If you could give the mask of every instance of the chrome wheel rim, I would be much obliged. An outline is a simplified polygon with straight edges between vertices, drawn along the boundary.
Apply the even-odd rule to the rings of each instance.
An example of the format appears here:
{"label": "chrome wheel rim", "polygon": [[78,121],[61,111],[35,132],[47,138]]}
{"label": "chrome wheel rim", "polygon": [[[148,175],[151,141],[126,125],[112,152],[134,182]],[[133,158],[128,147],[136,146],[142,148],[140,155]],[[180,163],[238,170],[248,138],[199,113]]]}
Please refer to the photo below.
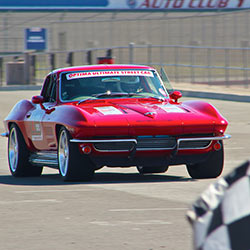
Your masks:
{"label": "chrome wheel rim", "polygon": [[69,151],[68,140],[67,135],[65,130],[63,130],[60,135],[58,149],[58,151],[59,167],[61,175],[65,177],[67,173],[68,169],[69,155]]}
{"label": "chrome wheel rim", "polygon": [[10,133],[9,139],[8,154],[10,167],[12,172],[15,172],[17,168],[18,158],[19,157],[18,152],[18,144],[16,128],[13,128]]}

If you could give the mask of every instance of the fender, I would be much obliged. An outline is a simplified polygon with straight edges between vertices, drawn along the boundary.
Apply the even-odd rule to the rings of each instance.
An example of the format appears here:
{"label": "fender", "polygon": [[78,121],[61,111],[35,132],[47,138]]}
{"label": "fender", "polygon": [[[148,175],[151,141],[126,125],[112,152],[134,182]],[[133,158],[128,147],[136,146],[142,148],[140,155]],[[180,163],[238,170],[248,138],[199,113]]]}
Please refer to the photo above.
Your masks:
{"label": "fender", "polygon": [[220,135],[224,133],[227,127],[228,123],[228,122],[213,105],[209,103],[201,101],[185,101],[183,104],[183,106],[200,112],[214,118],[215,133],[218,135]]}
{"label": "fender", "polygon": [[13,123],[17,124],[17,125],[21,131],[21,134],[22,132],[24,138],[27,145],[30,146],[30,143],[27,138],[27,134],[24,127],[24,121],[26,117],[26,115],[30,110],[34,109],[34,105],[28,100],[22,100],[15,104],[15,105],[12,109],[8,115],[4,120],[4,124],[6,131],[5,135],[8,136],[10,127],[10,124]]}
{"label": "fender", "polygon": [[225,119],[213,105],[209,103],[202,101],[185,101],[184,103],[183,101],[183,106],[185,106],[192,109],[200,112],[207,115],[212,116],[217,119]]}
{"label": "fender", "polygon": [[12,109],[8,115],[5,119],[4,122],[8,120],[9,121],[14,121],[16,122],[24,120],[25,116],[27,113],[29,111],[33,109],[34,109],[34,105],[28,100],[22,100],[15,104],[15,105]]}
{"label": "fender", "polygon": [[54,110],[51,114],[47,114],[44,119],[43,122],[53,122],[55,131],[58,125],[62,125],[65,126],[70,133],[73,138],[79,138],[87,136],[94,136],[94,122],[93,118],[89,114],[79,107],[65,104],[66,105],[62,105],[55,107],[55,113]]}

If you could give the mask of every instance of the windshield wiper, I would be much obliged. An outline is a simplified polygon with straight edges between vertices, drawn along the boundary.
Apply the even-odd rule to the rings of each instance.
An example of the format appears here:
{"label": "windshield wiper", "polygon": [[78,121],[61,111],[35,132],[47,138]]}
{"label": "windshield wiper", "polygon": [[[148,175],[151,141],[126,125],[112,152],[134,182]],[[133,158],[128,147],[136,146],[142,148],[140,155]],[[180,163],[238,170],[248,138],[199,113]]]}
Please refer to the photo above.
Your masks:
{"label": "windshield wiper", "polygon": [[165,98],[160,96],[149,96],[146,98],[151,98],[161,101],[165,101]]}
{"label": "windshield wiper", "polygon": [[80,104],[89,100],[96,100],[96,98],[92,97],[91,97],[78,101],[77,105],[81,105]]}
{"label": "windshield wiper", "polygon": [[107,91],[107,92],[96,94],[92,95],[92,96],[97,98],[102,97],[116,97],[129,96],[129,93],[123,92],[113,92]]}
{"label": "windshield wiper", "polygon": [[91,100],[95,100],[100,97],[107,97],[122,96],[128,96],[128,93],[118,92],[113,92],[113,93],[109,91],[106,92],[97,94],[93,94],[92,97],[87,98],[79,101],[78,104],[78,105],[86,101]]}
{"label": "windshield wiper", "polygon": [[147,96],[143,94],[135,93],[129,93],[127,94],[131,97],[132,96],[139,96],[145,98],[151,98],[156,99],[162,101],[166,100],[165,99],[164,97],[158,96],[153,95]]}
{"label": "windshield wiper", "polygon": [[148,96],[144,94],[136,93],[130,92],[132,93],[122,92],[113,92],[107,91],[107,92],[96,94],[92,95],[92,96],[97,98],[104,97],[116,97],[129,96],[127,97],[138,96],[144,98],[152,98],[158,100],[163,101],[166,99],[163,97],[154,95],[150,95]]}

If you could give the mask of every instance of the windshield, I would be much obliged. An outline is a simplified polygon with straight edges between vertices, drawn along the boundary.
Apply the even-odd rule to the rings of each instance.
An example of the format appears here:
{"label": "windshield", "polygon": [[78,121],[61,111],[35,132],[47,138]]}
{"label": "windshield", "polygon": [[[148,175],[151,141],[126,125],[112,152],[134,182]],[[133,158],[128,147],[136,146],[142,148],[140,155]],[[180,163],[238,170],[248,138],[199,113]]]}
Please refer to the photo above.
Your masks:
{"label": "windshield", "polygon": [[139,97],[147,97],[164,98],[168,97],[166,90],[158,76],[158,75],[155,71],[145,70],[138,70],[114,70],[92,71],[70,72],[62,73],[61,76],[60,99],[63,101],[78,101],[86,99],[105,98],[117,98],[128,97],[132,98]]}

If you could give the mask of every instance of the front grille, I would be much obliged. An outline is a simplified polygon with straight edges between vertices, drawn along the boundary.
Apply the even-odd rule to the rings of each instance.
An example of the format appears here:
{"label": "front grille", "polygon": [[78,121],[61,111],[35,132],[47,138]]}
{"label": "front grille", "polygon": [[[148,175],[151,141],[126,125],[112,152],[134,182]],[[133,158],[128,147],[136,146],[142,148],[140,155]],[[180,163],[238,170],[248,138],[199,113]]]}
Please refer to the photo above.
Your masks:
{"label": "front grille", "polygon": [[191,140],[189,141],[180,141],[179,148],[180,149],[201,149],[206,148],[210,145],[211,141],[212,140]]}
{"label": "front grille", "polygon": [[96,150],[101,151],[131,151],[135,145],[135,143],[134,142],[130,142],[124,141],[126,142],[97,142],[93,143],[94,146]]}
{"label": "front grille", "polygon": [[139,150],[145,150],[156,149],[154,150],[161,149],[173,149],[176,145],[176,140],[174,137],[166,136],[161,136],[163,137],[157,136],[140,136],[137,138],[137,142],[136,149]]}
{"label": "front grille", "polygon": [[[99,140],[100,141],[94,141],[93,144],[94,148],[98,151],[110,151],[110,152],[114,151],[126,152],[131,151],[135,148],[137,150],[168,150],[176,148],[177,144],[176,138],[172,136],[138,136],[136,140],[130,139],[135,141],[111,141],[107,140],[107,139],[103,141]],[[212,140],[207,140],[197,138],[197,140],[194,138],[179,138],[178,149],[203,149],[207,148],[211,144]]]}

